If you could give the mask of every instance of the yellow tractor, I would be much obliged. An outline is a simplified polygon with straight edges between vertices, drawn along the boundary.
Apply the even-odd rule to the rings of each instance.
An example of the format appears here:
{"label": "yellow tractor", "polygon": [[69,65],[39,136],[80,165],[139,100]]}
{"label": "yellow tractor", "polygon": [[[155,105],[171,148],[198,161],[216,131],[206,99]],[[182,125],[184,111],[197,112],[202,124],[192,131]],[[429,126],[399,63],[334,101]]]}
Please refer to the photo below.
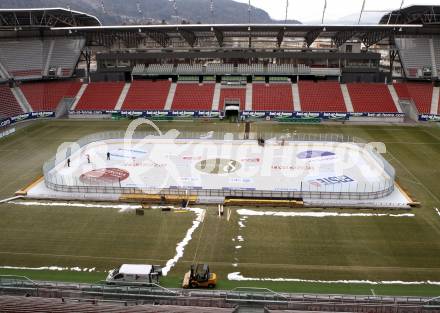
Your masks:
{"label": "yellow tractor", "polygon": [[207,264],[199,264],[195,265],[191,265],[190,269],[184,276],[182,286],[184,288],[215,288],[217,281],[217,277],[215,273],[211,273]]}

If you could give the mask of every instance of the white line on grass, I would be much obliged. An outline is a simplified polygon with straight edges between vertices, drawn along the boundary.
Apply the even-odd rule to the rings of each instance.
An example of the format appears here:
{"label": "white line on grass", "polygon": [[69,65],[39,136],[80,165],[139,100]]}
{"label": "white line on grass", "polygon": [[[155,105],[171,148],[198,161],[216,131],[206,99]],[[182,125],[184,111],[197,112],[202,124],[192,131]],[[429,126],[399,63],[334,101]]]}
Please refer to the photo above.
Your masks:
{"label": "white line on grass", "polygon": [[240,272],[234,272],[228,274],[228,280],[235,281],[264,281],[287,282],[298,282],[313,283],[336,284],[357,284],[380,285],[436,285],[440,286],[440,281],[429,281],[431,280],[423,281],[402,281],[398,280],[392,281],[382,281],[360,280],[314,280],[310,279],[288,278],[254,278],[242,276]]}
{"label": "white line on grass", "polygon": [[440,210],[438,208],[434,208],[438,215],[440,216]]}
{"label": "white line on grass", "polygon": [[288,217],[310,217],[314,218],[337,217],[413,217],[416,216],[412,213],[395,214],[383,213],[348,213],[326,212],[302,212],[280,211],[258,211],[246,209],[240,209],[236,211],[239,215],[246,216],[265,216]]}

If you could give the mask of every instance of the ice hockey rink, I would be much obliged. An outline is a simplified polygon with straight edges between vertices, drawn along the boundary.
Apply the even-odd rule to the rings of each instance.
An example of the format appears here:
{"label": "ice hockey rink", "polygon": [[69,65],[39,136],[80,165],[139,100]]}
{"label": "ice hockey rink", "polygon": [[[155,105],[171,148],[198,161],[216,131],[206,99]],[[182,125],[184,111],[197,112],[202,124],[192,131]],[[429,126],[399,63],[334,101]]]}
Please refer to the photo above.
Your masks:
{"label": "ice hockey rink", "polygon": [[192,189],[282,191],[298,191],[305,190],[335,192],[370,192],[380,190],[394,183],[394,179],[384,168],[383,159],[376,153],[355,143],[324,142],[268,141],[261,145],[255,140],[205,140],[153,139],[133,140],[111,139],[90,143],[81,148],[70,156],[70,168],[65,160],[58,160],[56,166],[47,174],[59,183],[67,186],[82,185],[87,186],[111,184],[123,187],[131,187],[143,189],[156,189],[171,188]]}

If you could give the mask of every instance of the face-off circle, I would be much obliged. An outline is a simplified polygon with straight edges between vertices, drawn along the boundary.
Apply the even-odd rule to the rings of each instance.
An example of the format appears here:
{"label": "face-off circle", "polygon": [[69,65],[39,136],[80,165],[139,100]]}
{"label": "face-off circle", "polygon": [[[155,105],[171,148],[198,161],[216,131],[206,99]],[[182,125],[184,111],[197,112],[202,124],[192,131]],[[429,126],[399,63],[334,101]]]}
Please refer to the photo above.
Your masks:
{"label": "face-off circle", "polygon": [[80,176],[80,180],[84,183],[97,183],[95,182],[112,183],[122,181],[128,178],[130,174],[125,170],[117,168],[101,168],[103,169],[98,169],[90,171],[85,173]]}
{"label": "face-off circle", "polygon": [[241,163],[235,160],[227,159],[216,158],[214,159],[208,159],[200,161],[195,165],[196,169],[201,172],[208,174],[228,174],[233,173],[241,168]]}

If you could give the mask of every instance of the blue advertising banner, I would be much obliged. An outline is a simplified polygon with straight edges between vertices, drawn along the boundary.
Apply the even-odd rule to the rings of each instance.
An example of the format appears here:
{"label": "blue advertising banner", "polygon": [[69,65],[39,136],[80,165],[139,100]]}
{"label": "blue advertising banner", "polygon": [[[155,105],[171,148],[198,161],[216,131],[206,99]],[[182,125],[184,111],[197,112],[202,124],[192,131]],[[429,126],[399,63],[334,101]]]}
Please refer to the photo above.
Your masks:
{"label": "blue advertising banner", "polygon": [[49,111],[44,111],[42,112],[37,112],[25,113],[15,116],[9,117],[5,119],[0,120],[0,127],[4,127],[8,126],[17,122],[31,119],[44,118],[50,118],[55,117],[55,112]]}
{"label": "blue advertising banner", "polygon": [[427,122],[431,121],[438,122],[440,121],[440,115],[429,114],[425,114],[423,115],[419,115],[419,121],[423,121]]}

